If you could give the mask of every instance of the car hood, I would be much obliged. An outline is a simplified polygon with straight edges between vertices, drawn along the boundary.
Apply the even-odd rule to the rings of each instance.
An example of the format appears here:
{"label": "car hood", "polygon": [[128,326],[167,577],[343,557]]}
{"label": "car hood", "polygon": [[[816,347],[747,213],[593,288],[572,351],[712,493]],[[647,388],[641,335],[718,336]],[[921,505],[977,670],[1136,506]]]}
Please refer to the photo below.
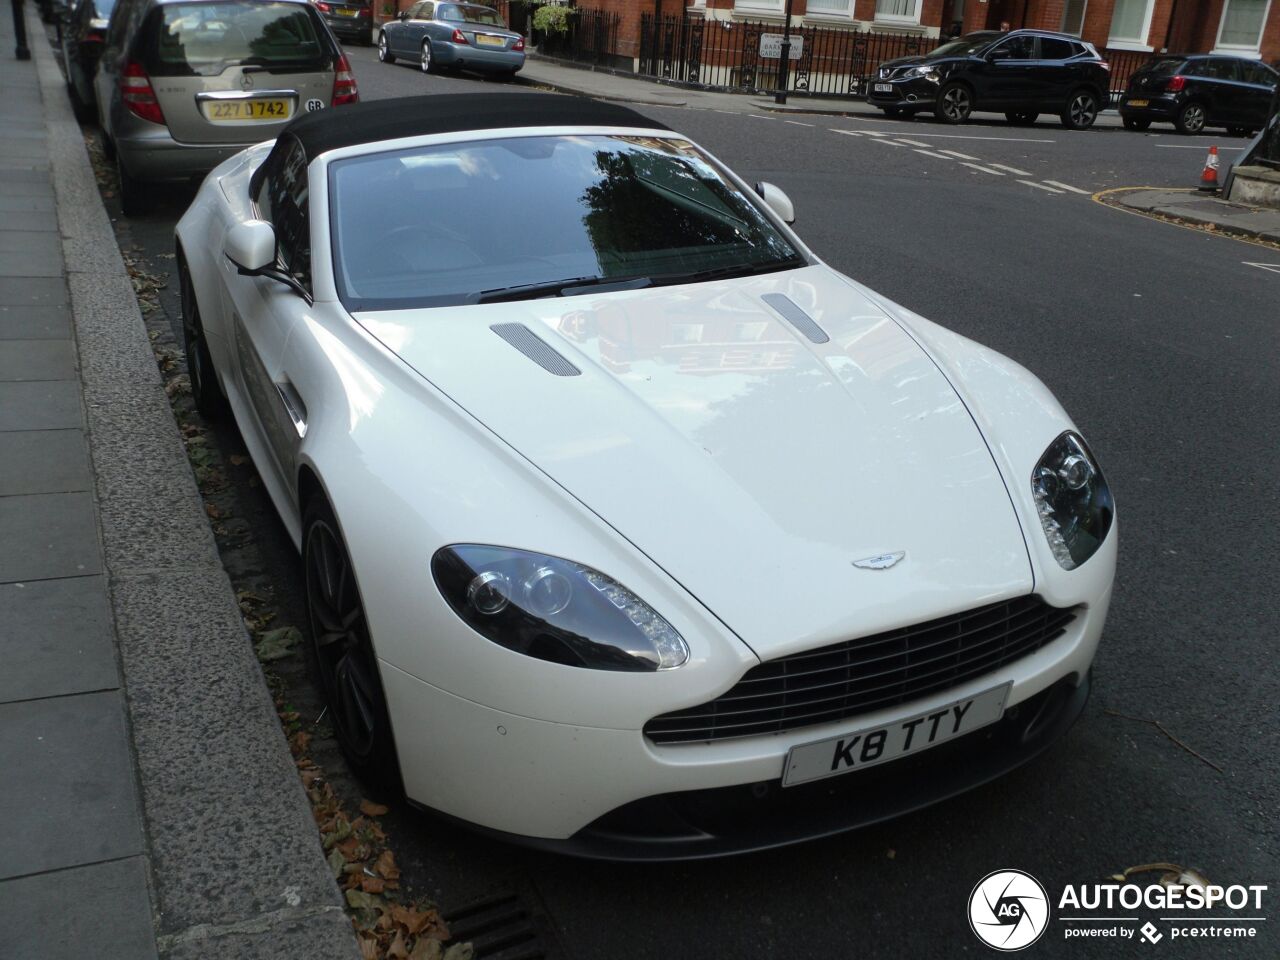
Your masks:
{"label": "car hood", "polygon": [[[355,315],[367,330],[669,573],[765,659],[1028,592],[1034,583],[1021,528],[984,438],[946,378],[911,336],[856,286],[823,265],[742,279],[568,298]],[[580,375],[555,375],[490,329],[499,324],[521,324],[579,369]],[[761,299],[770,293],[786,295],[825,330],[830,340],[814,344]],[[869,559],[900,553],[903,559],[886,570]]]}

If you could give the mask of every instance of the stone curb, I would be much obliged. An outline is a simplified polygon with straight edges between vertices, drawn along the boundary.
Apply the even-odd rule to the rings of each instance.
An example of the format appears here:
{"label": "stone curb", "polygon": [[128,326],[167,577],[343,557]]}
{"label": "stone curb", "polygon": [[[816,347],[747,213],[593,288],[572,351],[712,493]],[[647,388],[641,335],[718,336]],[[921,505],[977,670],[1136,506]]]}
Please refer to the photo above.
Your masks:
{"label": "stone curb", "polygon": [[[1245,207],[1206,193],[1154,190],[1140,188],[1127,192],[1118,192],[1107,195],[1106,201],[1125,210],[1144,215],[1177,219],[1198,226],[1214,227],[1216,233],[1236,239],[1257,240],[1272,244],[1280,244],[1280,211],[1263,211],[1258,208],[1246,208],[1269,214],[1276,223],[1274,227],[1255,227],[1230,219],[1215,217],[1185,205],[1187,201],[1215,201],[1235,207]],[[1150,198],[1150,202],[1144,203],[1134,202],[1138,198]],[[1164,199],[1174,195],[1174,200]]]}
{"label": "stone curb", "polygon": [[313,818],[216,546],[157,368],[142,318],[61,75],[34,11],[28,11],[28,30],[43,97],[53,183],[80,367],[101,537],[124,684],[146,839],[156,941],[161,957],[272,958],[276,960],[351,960],[360,954],[337,886],[325,862]]}

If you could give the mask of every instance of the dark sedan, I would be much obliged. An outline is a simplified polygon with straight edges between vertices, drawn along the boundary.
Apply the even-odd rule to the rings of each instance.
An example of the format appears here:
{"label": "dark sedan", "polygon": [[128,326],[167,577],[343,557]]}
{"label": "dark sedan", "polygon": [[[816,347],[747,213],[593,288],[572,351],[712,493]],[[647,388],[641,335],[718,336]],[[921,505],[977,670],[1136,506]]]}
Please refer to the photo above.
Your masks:
{"label": "dark sedan", "polygon": [[93,86],[93,79],[97,69],[115,0],[79,0],[70,11],[61,33],[61,45],[72,104],[79,116],[94,116],[95,96]]}
{"label": "dark sedan", "polygon": [[525,42],[521,35],[508,29],[500,14],[494,8],[468,3],[442,3],[431,0],[420,0],[394,20],[383,25],[378,44],[379,60],[392,64],[399,58],[416,60],[424,73],[433,72],[440,68],[465,69],[491,73],[513,75],[523,67],[525,58]]}
{"label": "dark sedan", "polygon": [[315,6],[326,22],[333,34],[341,40],[348,40],[364,44],[371,44],[373,24],[371,3],[366,0],[315,0]]}
{"label": "dark sedan", "polygon": [[1003,112],[1010,123],[1031,124],[1044,112],[1058,115],[1065,127],[1086,130],[1109,103],[1110,67],[1091,44],[1069,35],[1019,29],[1010,33],[983,31],[956,38],[924,56],[902,58],[882,63],[868,89],[867,100],[890,116],[912,116],[919,111],[933,112],[942,122],[962,123],[975,111]]}
{"label": "dark sedan", "polygon": [[1280,75],[1272,68],[1253,60],[1237,57],[1210,55],[1163,56],[1134,73],[1118,106],[1125,128],[1132,130],[1145,130],[1154,122],[1171,122],[1181,134],[1196,134],[1210,126],[1223,127],[1233,134],[1249,135],[1264,126],[1270,113],[1272,100]]}

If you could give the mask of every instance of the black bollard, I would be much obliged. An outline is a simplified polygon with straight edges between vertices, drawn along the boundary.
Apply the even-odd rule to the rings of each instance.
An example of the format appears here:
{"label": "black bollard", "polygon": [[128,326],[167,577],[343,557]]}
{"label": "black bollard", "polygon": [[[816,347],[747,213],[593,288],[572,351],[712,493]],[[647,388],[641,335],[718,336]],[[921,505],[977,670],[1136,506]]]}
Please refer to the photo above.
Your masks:
{"label": "black bollard", "polygon": [[32,57],[28,46],[23,5],[23,0],[12,0],[12,7],[16,40],[15,55],[16,59],[22,61],[28,60]]}

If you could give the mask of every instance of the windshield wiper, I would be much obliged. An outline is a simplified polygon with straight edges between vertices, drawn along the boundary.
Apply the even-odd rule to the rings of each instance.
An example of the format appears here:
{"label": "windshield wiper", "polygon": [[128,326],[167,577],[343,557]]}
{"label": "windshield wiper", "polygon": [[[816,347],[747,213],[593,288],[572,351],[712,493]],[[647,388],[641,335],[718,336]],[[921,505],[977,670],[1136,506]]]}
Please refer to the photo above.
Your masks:
{"label": "windshield wiper", "polygon": [[712,268],[681,274],[673,274],[661,275],[653,278],[653,285],[672,285],[744,277],[806,266],[807,262],[799,256],[785,260],[758,264],[738,264]]}
{"label": "windshield wiper", "polygon": [[613,290],[637,289],[650,285],[653,281],[646,276],[620,277],[589,276],[511,286],[482,291],[474,303],[488,303],[573,295],[580,289],[591,288],[609,288]]}

